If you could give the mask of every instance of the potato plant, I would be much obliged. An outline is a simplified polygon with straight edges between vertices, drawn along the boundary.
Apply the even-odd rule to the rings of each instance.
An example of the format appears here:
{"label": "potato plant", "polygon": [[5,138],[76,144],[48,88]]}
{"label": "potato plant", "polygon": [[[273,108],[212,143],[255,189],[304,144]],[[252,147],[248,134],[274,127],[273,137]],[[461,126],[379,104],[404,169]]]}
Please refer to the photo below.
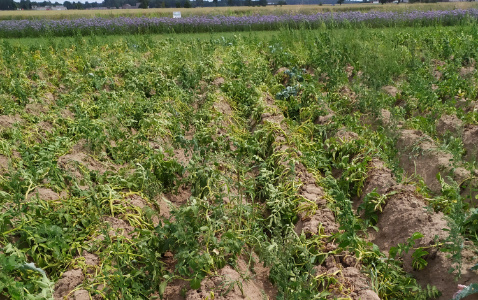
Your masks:
{"label": "potato plant", "polygon": [[[9,299],[78,299],[81,295],[97,299],[167,299],[175,296],[191,300],[195,291],[208,292],[207,297],[222,297],[240,291],[244,296],[261,268],[267,268],[266,281],[273,288],[261,294],[263,298],[294,299],[359,298],[364,289],[385,299],[444,299],[455,292],[425,281],[422,275],[443,253],[456,273],[446,275],[467,286],[457,297],[473,294],[476,287],[476,262],[467,260],[477,253],[476,146],[471,138],[478,121],[475,61],[478,55],[478,31],[474,25],[426,28],[416,27],[361,29],[282,30],[270,32],[175,36],[142,35],[2,40],[0,46],[0,216],[0,295]],[[447,233],[430,237],[428,232],[410,232],[404,240],[375,238],[388,229],[382,226],[386,215],[399,200],[409,201],[445,227]],[[231,269],[240,271],[245,260],[250,272],[242,272],[240,277],[217,284],[215,291],[204,287]],[[423,174],[421,168],[411,171],[409,162],[434,166],[437,152],[448,161]],[[364,286],[359,289],[348,272],[356,271]],[[419,221],[396,222],[405,227]],[[370,187],[384,178],[382,186]],[[443,116],[454,116],[451,123]],[[429,237],[429,244],[419,242]]]}

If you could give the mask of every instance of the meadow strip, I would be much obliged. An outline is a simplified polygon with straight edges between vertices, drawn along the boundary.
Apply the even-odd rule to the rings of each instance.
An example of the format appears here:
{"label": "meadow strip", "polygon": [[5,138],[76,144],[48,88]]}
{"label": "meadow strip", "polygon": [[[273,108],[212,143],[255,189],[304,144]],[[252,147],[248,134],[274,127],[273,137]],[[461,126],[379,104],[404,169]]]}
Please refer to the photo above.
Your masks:
{"label": "meadow strip", "polygon": [[177,19],[164,17],[149,17],[88,18],[53,20],[10,20],[0,21],[0,37],[68,36],[76,34],[85,35],[93,34],[156,33],[169,33],[173,32],[180,33],[233,31],[256,30],[276,30],[284,27],[291,28],[316,28],[320,27],[337,28],[354,26],[377,27],[441,25],[456,25],[466,21],[475,22],[478,16],[478,9],[455,9],[457,10],[429,11],[390,12],[361,12],[357,11],[345,12],[323,12],[312,14],[261,15],[241,16],[195,16]]}

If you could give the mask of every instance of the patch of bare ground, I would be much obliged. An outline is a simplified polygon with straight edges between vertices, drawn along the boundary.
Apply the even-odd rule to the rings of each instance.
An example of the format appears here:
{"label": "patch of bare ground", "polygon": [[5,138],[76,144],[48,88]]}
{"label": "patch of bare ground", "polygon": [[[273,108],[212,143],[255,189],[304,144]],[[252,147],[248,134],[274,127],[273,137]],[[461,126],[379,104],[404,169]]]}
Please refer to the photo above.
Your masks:
{"label": "patch of bare ground", "polygon": [[295,232],[299,235],[303,233],[309,237],[313,235],[330,235],[338,231],[338,224],[336,223],[334,214],[330,209],[326,207],[326,195],[322,187],[318,186],[313,175],[306,170],[305,166],[300,163],[296,165],[296,178],[303,184],[299,191],[299,195],[306,199],[310,203],[316,204],[317,208],[312,214],[301,211],[299,214],[299,220],[295,226]]}
{"label": "patch of bare ground", "polygon": [[415,187],[397,184],[390,170],[378,158],[371,161],[367,180],[364,187],[364,195],[374,190],[381,195],[389,194],[380,214],[376,226],[380,228],[378,232],[370,231],[369,240],[378,245],[381,250],[386,253],[393,247],[405,242],[416,232],[422,233],[424,237],[418,240],[415,247],[424,247],[430,253],[424,258],[428,264],[422,271],[415,270],[412,265],[411,252],[403,257],[403,266],[405,271],[413,275],[422,286],[429,284],[437,287],[442,293],[441,299],[450,299],[457,290],[457,284],[468,284],[476,280],[478,273],[470,270],[473,264],[468,253],[462,252],[464,259],[461,269],[462,275],[457,283],[454,279],[455,273],[448,272],[453,265],[452,261],[436,247],[429,247],[437,241],[443,241],[449,234],[442,229],[449,227],[442,213],[434,213],[426,209],[426,204],[423,198],[414,192]]}
{"label": "patch of bare ground", "polygon": [[[54,289],[54,300],[62,300],[66,296],[84,281],[85,277],[81,269],[74,269],[66,272],[62,274],[61,278],[56,282]],[[83,299],[89,299],[87,298],[69,298],[72,299],[78,299],[76,300]]]}
{"label": "patch of bare ground", "polygon": [[74,120],[75,118],[75,117],[74,113],[69,110],[70,109],[64,108],[66,109],[61,110],[60,115],[62,118],[67,119]]}
{"label": "patch of bare ground", "polygon": [[177,206],[180,206],[186,204],[192,194],[190,186],[182,185],[180,185],[177,191],[173,191],[164,195],[166,199],[167,199],[172,203]]}
{"label": "patch of bare ground", "polygon": [[44,137],[48,134],[52,133],[54,129],[53,125],[51,123],[44,121],[41,122],[37,124],[39,125],[37,125],[39,133]]}
{"label": "patch of bare ground", "polygon": [[[121,219],[113,217],[109,217],[104,217],[101,219],[105,222],[104,223],[108,225],[109,229],[108,236],[109,234],[110,238],[115,238],[119,236],[122,236],[126,238],[131,239],[132,235],[130,234],[133,232],[134,228],[125,221]],[[95,239],[97,241],[103,241],[105,238],[103,234],[99,234]]]}
{"label": "patch of bare ground", "polygon": [[357,97],[356,93],[347,86],[343,86],[339,91],[340,94],[345,97],[350,101],[350,104],[356,103]]}
{"label": "patch of bare ground", "polygon": [[389,86],[384,86],[382,87],[382,91],[391,96],[395,98],[400,92],[398,88],[397,87],[388,85]]}
{"label": "patch of bare ground", "polygon": [[478,126],[476,125],[469,125],[465,127],[463,135],[463,145],[466,151],[465,158],[468,161],[478,161]]}
{"label": "patch of bare ground", "polygon": [[322,108],[326,113],[326,115],[320,116],[317,117],[314,121],[314,123],[320,125],[324,125],[332,122],[334,115],[335,117],[335,113],[331,108],[330,110],[329,106],[325,103],[322,104],[323,108]]}
{"label": "patch of bare ground", "polygon": [[456,135],[460,135],[463,130],[463,123],[459,118],[454,115],[442,115],[436,122],[436,130],[438,134],[443,136],[447,133],[450,133]]}
{"label": "patch of bare ground", "polygon": [[44,104],[49,105],[51,105],[55,103],[55,96],[50,92],[46,92],[41,98],[41,100]]}
{"label": "patch of bare ground", "polygon": [[35,198],[33,197],[38,197],[38,199],[45,200],[49,200],[54,201],[60,199],[60,195],[54,191],[50,189],[41,187],[38,187],[32,192],[28,195],[28,199]]}
{"label": "patch of bare ground", "polygon": [[453,164],[453,158],[452,154],[439,150],[430,137],[419,131],[406,129],[400,132],[397,143],[397,147],[400,153],[399,158],[400,165],[408,175],[417,174],[421,176],[429,189],[436,194],[440,193],[441,189],[441,185],[436,176],[439,172],[445,179],[449,174],[454,179],[458,181],[461,179],[457,177],[467,176],[463,173],[469,172],[461,168],[459,173],[455,171]]}
{"label": "patch of bare ground", "polygon": [[219,78],[215,78],[212,83],[215,86],[219,87],[223,85],[225,81],[226,80],[222,77],[217,77]]}
{"label": "patch of bare ground", "polygon": [[173,150],[173,156],[175,160],[183,166],[185,166],[189,165],[191,154],[186,150],[182,148],[178,148]]}
{"label": "patch of bare ground", "polygon": [[25,112],[31,115],[36,116],[38,117],[47,112],[47,108],[42,105],[43,104],[37,103],[30,103],[25,106]]}
{"label": "patch of bare ground", "polygon": [[0,130],[8,129],[13,127],[16,124],[21,122],[22,120],[22,118],[18,115],[13,116],[9,115],[0,115]]}
{"label": "patch of bare ground", "polygon": [[240,258],[237,262],[236,269],[228,265],[221,269],[213,276],[209,276],[201,282],[201,287],[197,290],[190,290],[186,295],[186,300],[199,300],[206,299],[214,294],[214,299],[223,300],[240,300],[247,299],[252,300],[275,299],[277,292],[268,279],[269,275],[269,268],[254,266],[253,272],[244,259]]}
{"label": "patch of bare ground", "polygon": [[8,170],[9,160],[6,156],[0,155],[0,175],[1,175],[5,174]]}
{"label": "patch of bare ground", "polygon": [[84,147],[85,141],[81,140],[72,149],[70,153],[59,157],[58,162],[58,166],[62,169],[68,172],[78,179],[82,178],[81,167],[85,168],[90,171],[97,171],[101,174],[109,170],[113,171],[117,171],[117,166],[113,165],[114,164],[100,162],[92,157]]}
{"label": "patch of bare ground", "polygon": [[343,128],[336,133],[335,137],[338,141],[340,143],[349,143],[359,138],[358,134],[347,130]]}
{"label": "patch of bare ground", "polygon": [[466,67],[461,67],[459,71],[459,75],[463,78],[465,78],[469,77],[475,72],[475,68],[474,64]]}
{"label": "patch of bare ground", "polygon": [[316,276],[325,276],[334,278],[341,284],[334,285],[334,289],[328,291],[332,294],[326,299],[334,299],[338,298],[343,299],[377,300],[381,299],[374,291],[370,289],[370,284],[368,279],[361,271],[359,265],[354,266],[350,266],[344,261],[351,257],[355,258],[352,256],[342,256],[348,258],[342,259],[338,258],[340,257],[328,256],[324,265],[320,265],[315,267]]}
{"label": "patch of bare ground", "polygon": [[229,103],[222,97],[219,97],[218,101],[216,101],[213,105],[214,110],[223,115],[229,116],[233,114],[233,110]]}

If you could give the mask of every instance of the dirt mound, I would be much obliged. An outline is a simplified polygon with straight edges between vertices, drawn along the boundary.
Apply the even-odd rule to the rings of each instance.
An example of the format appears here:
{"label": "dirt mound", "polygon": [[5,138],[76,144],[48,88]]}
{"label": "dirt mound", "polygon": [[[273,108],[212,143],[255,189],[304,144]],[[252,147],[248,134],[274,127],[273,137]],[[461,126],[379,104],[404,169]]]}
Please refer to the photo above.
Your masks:
{"label": "dirt mound", "polygon": [[5,174],[8,170],[8,166],[9,160],[6,156],[0,155],[0,175],[3,174]]}
{"label": "dirt mound", "polygon": [[374,191],[381,195],[385,194],[392,190],[395,185],[396,187],[396,182],[394,178],[390,169],[385,166],[384,162],[376,158],[373,158],[368,167],[368,172],[361,197],[354,200],[353,205],[354,209],[357,209],[362,202],[366,195]]}
{"label": "dirt mound", "polygon": [[21,117],[18,115],[13,116],[7,115],[0,115],[0,130],[2,130],[6,128],[11,128],[13,125],[22,121]]}
{"label": "dirt mound", "polygon": [[429,245],[433,240],[436,234],[441,239],[447,238],[447,233],[441,229],[447,228],[447,224],[442,213],[430,213],[426,208],[426,204],[423,200],[419,198],[413,193],[405,190],[406,191],[396,191],[397,194],[390,196],[387,201],[382,213],[380,214],[377,226],[380,230],[377,232],[371,232],[371,240],[380,247],[380,249],[388,251],[391,247],[404,242],[416,232],[420,232],[427,235],[420,240],[420,245]]}
{"label": "dirt mound", "polygon": [[449,153],[441,151],[436,147],[431,138],[419,131],[413,130],[402,130],[398,138],[397,147],[400,152],[399,156],[400,166],[403,168],[407,175],[417,174],[421,176],[427,186],[433,193],[437,194],[441,192],[441,185],[436,176],[439,172],[443,178],[451,174],[454,179],[455,176],[453,170],[453,156]]}
{"label": "dirt mound", "polygon": [[282,114],[264,113],[261,115],[262,123],[268,122],[273,123],[280,125],[284,119],[284,117]]}
{"label": "dirt mound", "polygon": [[393,177],[391,170],[385,166],[384,162],[376,158],[374,158],[369,164],[368,173],[369,171],[364,187],[363,196],[375,190],[378,194],[386,194],[390,190],[392,186],[396,185],[395,179]]}
{"label": "dirt mound", "polygon": [[54,201],[60,199],[60,195],[52,190],[51,189],[39,187],[40,188],[36,188],[30,195],[29,193],[28,199],[30,199],[34,197],[38,197],[38,199],[45,200],[50,200]]}
{"label": "dirt mound", "polygon": [[351,104],[355,102],[357,99],[357,94],[347,86],[344,86],[340,88],[339,93],[343,96],[350,100]]}
{"label": "dirt mound", "polygon": [[[450,259],[436,247],[428,247],[435,244],[435,235],[440,242],[448,237],[448,232],[442,229],[449,227],[442,213],[434,213],[427,210],[425,201],[414,193],[415,188],[411,186],[397,185],[391,172],[380,160],[374,159],[371,163],[369,174],[364,188],[365,194],[375,189],[381,196],[394,190],[395,194],[389,194],[382,212],[379,216],[377,225],[379,232],[370,231],[369,240],[378,245],[382,252],[388,253],[391,247],[395,247],[400,243],[405,243],[416,231],[421,233],[425,236],[418,240],[415,247],[424,247],[430,253],[424,257],[428,264],[423,270],[417,271],[412,266],[411,252],[403,257],[404,270],[413,275],[424,288],[428,284],[436,286],[443,294],[439,299],[451,299],[453,294],[457,291],[457,284],[454,280],[454,275],[448,272],[453,265]],[[467,258],[474,256],[464,251],[462,254],[464,261],[461,271],[463,275],[457,283],[467,284],[476,279],[477,274],[470,271],[474,261]]]}
{"label": "dirt mound", "polygon": [[188,201],[192,194],[190,186],[182,185],[178,188],[178,192],[172,192],[165,194],[165,198],[167,199],[177,206],[180,206],[184,204]]}
{"label": "dirt mound", "polygon": [[99,263],[99,258],[97,255],[89,253],[85,249],[82,254],[82,255],[84,258],[85,265],[90,266],[90,267],[97,266]]}
{"label": "dirt mound", "polygon": [[[103,220],[104,222],[108,223],[110,229],[108,233],[111,238],[119,236],[123,236],[127,238],[131,238],[131,233],[134,229],[133,227],[129,225],[126,221],[113,217],[104,217]],[[96,240],[100,241],[104,240],[104,236],[102,234],[98,236]]]}
{"label": "dirt mound", "polygon": [[88,291],[87,290],[79,289],[81,290],[76,290],[73,294],[68,297],[68,300],[89,300],[91,299]]}
{"label": "dirt mound", "polygon": [[335,112],[331,109],[330,109],[326,103],[321,103],[322,109],[322,111],[325,111],[326,115],[320,116],[317,117],[314,121],[315,124],[324,125],[332,122],[334,115],[335,117]]}
{"label": "dirt mound", "polygon": [[396,97],[399,92],[400,94],[400,92],[397,87],[393,86],[383,86],[382,89],[382,91],[393,97]]}
{"label": "dirt mound", "polygon": [[214,79],[212,83],[214,85],[219,87],[220,86],[224,84],[225,80],[223,77],[219,77],[215,79]]}
{"label": "dirt mound", "polygon": [[82,270],[78,269],[73,269],[62,274],[60,280],[55,284],[54,291],[54,300],[60,300],[74,289],[83,282],[85,278]]}
{"label": "dirt mound", "polygon": [[47,110],[48,109],[39,103],[30,103],[25,106],[25,112],[34,116],[40,116],[46,112]]}
{"label": "dirt mound", "polygon": [[241,300],[246,299],[253,300],[274,299],[277,292],[272,286],[268,279],[268,268],[255,268],[255,275],[249,268],[247,264],[243,259],[239,259],[237,263],[237,270],[228,265],[218,271],[216,276],[210,276],[203,280],[201,287],[197,290],[190,290],[186,296],[186,300],[198,300],[207,299],[212,296],[215,300]]}
{"label": "dirt mound", "polygon": [[460,134],[463,128],[463,123],[459,118],[454,115],[442,115],[440,119],[436,121],[436,129],[438,134],[443,135],[448,132],[454,134],[454,135],[459,134]]}
{"label": "dirt mound", "polygon": [[463,145],[466,151],[465,158],[468,161],[477,161],[478,159],[478,126],[476,125],[470,125],[465,128],[463,135]]}
{"label": "dirt mound", "polygon": [[[396,246],[400,243],[406,243],[407,239],[415,232],[423,233],[424,237],[418,240],[415,247],[427,247],[435,244],[434,239],[437,235],[439,240],[443,240],[448,236],[448,232],[442,230],[448,226],[441,213],[432,213],[427,211],[425,202],[412,193],[408,191],[395,194],[389,198],[385,207],[379,217],[379,222],[375,225],[379,228],[379,232],[371,232],[370,239],[373,243],[377,244],[382,251],[388,252],[392,246]],[[443,294],[439,299],[451,299],[456,290],[457,282],[454,281],[454,275],[448,272],[453,266],[451,261],[445,254],[435,247],[430,248],[424,248],[430,254],[424,257],[428,264],[423,270],[417,271],[412,266],[411,252],[403,257],[403,266],[405,271],[411,274],[417,279],[418,283],[424,287],[428,284],[436,286]],[[473,266],[472,262],[465,260],[461,269],[462,275],[458,282],[461,284],[468,284],[476,280],[478,274],[468,270]]]}
{"label": "dirt mound", "polygon": [[64,108],[66,109],[63,109],[60,113],[61,117],[65,119],[69,119],[74,120],[75,118],[75,117],[74,113],[70,111],[71,110]]}
{"label": "dirt mound", "polygon": [[224,115],[231,115],[233,112],[233,110],[229,103],[222,97],[221,98],[221,99],[213,104],[213,108],[218,112]]}
{"label": "dirt mound", "polygon": [[468,77],[474,73],[475,72],[475,68],[474,66],[470,66],[468,67],[464,67],[460,68],[459,73],[460,76],[464,78]]}
{"label": "dirt mound", "polygon": [[188,151],[184,149],[180,148],[179,149],[175,149],[173,150],[174,156],[173,156],[175,160],[183,166],[187,166],[189,164],[191,155],[188,155]]}
{"label": "dirt mound", "polygon": [[163,296],[163,299],[170,300],[183,300],[186,298],[182,295],[185,295],[189,287],[189,282],[181,279],[176,279],[170,282],[169,282],[165,289]]}
{"label": "dirt mound", "polygon": [[[452,264],[449,257],[445,253],[435,250],[427,250],[431,253],[427,258],[428,265],[422,271],[416,271],[409,267],[404,269],[417,279],[418,283],[424,287],[428,284],[436,286],[438,290],[442,292],[442,295],[437,300],[447,300],[452,299],[453,295],[458,291],[457,284],[468,285],[472,283],[476,283],[478,276],[478,272],[470,270],[476,263],[477,254],[467,250],[462,250],[462,257],[463,263],[461,267],[461,276],[456,282],[455,279],[456,272],[449,273],[450,268],[458,266]],[[478,300],[478,295],[476,294],[465,298],[467,300]],[[404,262],[405,266],[409,266],[412,259],[408,258]]]}
{"label": "dirt mound", "polygon": [[335,217],[333,213],[330,209],[326,208],[320,208],[313,214],[309,216],[303,213],[299,213],[299,220],[296,224],[294,229],[297,234],[305,233],[307,237],[314,235],[330,235],[337,232],[339,227],[335,221]]}
{"label": "dirt mound", "polygon": [[443,75],[441,71],[446,64],[445,62],[439,60],[433,59],[432,58],[431,63],[435,66],[432,68],[432,72],[431,72],[433,76],[436,80],[440,80],[441,79]]}
{"label": "dirt mound", "polygon": [[[323,265],[316,266],[314,269],[318,277],[326,276],[335,278],[338,283],[330,286],[328,292],[332,293],[331,297],[354,299],[362,299],[375,300],[380,299],[376,293],[370,289],[370,281],[360,270],[361,266],[357,264],[354,256],[346,255],[339,256],[341,255],[334,256],[330,255],[326,259]],[[352,265],[348,261],[348,260],[354,261]],[[332,248],[336,248],[335,244]]]}
{"label": "dirt mound", "polygon": [[358,134],[354,133],[355,132],[348,131],[345,129],[341,129],[336,133],[335,137],[341,144],[344,143],[348,143],[358,139],[359,138]]}
{"label": "dirt mound", "polygon": [[84,146],[84,141],[79,141],[72,149],[71,153],[62,156],[58,158],[58,167],[72,174],[76,178],[82,178],[81,166],[86,169],[90,171],[97,171],[101,174],[109,170],[114,171],[118,168],[112,164],[102,163],[93,158],[91,155],[87,154],[87,151]]}
{"label": "dirt mound", "polygon": [[43,121],[38,124],[39,131],[45,138],[46,134],[48,134],[52,133],[54,129],[53,125],[51,123],[44,121]]}

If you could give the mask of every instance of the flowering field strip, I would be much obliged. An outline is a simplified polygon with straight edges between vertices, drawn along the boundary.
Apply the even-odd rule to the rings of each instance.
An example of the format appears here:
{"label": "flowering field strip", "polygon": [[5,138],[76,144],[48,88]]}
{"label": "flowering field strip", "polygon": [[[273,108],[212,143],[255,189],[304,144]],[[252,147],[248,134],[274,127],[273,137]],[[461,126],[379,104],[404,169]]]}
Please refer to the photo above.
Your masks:
{"label": "flowering field strip", "polygon": [[356,26],[375,27],[400,26],[448,25],[459,24],[463,22],[475,22],[478,17],[478,9],[458,9],[454,10],[430,11],[388,12],[360,12],[356,11],[346,12],[323,12],[312,14],[261,15],[241,16],[195,16],[176,19],[164,17],[149,17],[88,18],[53,20],[10,20],[0,21],[0,37],[64,36],[75,34],[113,34],[136,33],[183,33],[221,31],[266,30],[275,30],[283,27],[294,28],[314,28],[325,26],[330,28]]}

